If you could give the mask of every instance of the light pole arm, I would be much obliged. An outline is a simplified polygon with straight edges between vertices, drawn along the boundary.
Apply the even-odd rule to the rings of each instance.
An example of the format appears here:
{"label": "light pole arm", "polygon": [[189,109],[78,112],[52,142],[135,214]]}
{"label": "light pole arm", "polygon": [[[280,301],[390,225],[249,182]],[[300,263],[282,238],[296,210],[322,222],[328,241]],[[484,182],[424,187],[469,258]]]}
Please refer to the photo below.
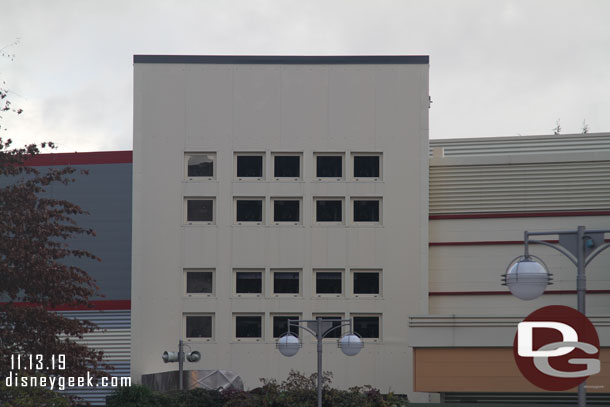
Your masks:
{"label": "light pole arm", "polygon": [[592,252],[588,258],[585,263],[585,265],[587,265],[598,255],[602,252],[610,247],[610,242],[608,243],[606,243],[598,247]]}
{"label": "light pole arm", "polygon": [[[566,250],[566,249],[561,246],[551,243],[545,241],[537,240],[526,240],[526,246],[524,247],[527,247],[527,243],[532,243],[544,245],[552,248],[558,251],[564,255],[575,265],[577,265],[577,261],[573,256],[573,255]],[[528,250],[526,250],[526,251],[526,256],[530,255]]]}

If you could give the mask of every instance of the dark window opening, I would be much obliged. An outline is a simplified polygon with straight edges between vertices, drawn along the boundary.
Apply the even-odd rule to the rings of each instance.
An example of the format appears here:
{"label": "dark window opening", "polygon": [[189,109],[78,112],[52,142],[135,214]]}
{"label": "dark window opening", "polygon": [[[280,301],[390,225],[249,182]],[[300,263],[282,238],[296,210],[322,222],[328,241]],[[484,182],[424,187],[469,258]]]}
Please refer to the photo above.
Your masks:
{"label": "dark window opening", "polygon": [[237,222],[262,222],[262,200],[237,200]]}
{"label": "dark window opening", "polygon": [[274,176],[280,178],[278,177],[283,177],[296,178],[300,177],[300,156],[274,156]]}
{"label": "dark window opening", "polygon": [[353,317],[354,331],[358,334],[363,338],[379,338],[379,317],[369,317]]}
{"label": "dark window opening", "polygon": [[375,200],[354,200],[354,222],[379,222],[379,201]]}
{"label": "dark window opening", "polygon": [[317,156],[316,165],[316,171],[317,177],[322,178],[342,178],[343,174],[342,156]]}
{"label": "dark window opening", "polygon": [[380,173],[380,156],[354,156],[354,178],[365,178],[369,177],[374,178],[378,178]]}
{"label": "dark window opening", "polygon": [[203,155],[192,155],[188,157],[187,169],[187,173],[188,177],[214,177],[214,156],[202,154]]}
{"label": "dark window opening", "polygon": [[263,178],[263,156],[237,156],[237,177],[248,177]]}
{"label": "dark window opening", "polygon": [[186,338],[212,338],[212,316],[186,316]]}
{"label": "dark window opening", "polygon": [[273,284],[273,290],[275,294],[298,294],[300,290],[299,273],[297,272],[274,272],[273,275],[274,279]]}
{"label": "dark window opening", "polygon": [[213,200],[187,200],[187,222],[213,222]]}
{"label": "dark window opening", "polygon": [[262,293],[262,272],[236,272],[236,293],[243,294],[258,294]]}
{"label": "dark window opening", "polygon": [[299,222],[300,214],[300,201],[296,200],[274,200],[274,222]]}
{"label": "dark window opening", "polygon": [[197,294],[202,293],[206,293],[211,294],[213,291],[213,272],[187,272],[187,293],[193,293]]}
{"label": "dark window opening", "polygon": [[316,222],[342,222],[342,201],[338,200],[316,200]]}
{"label": "dark window opening", "polygon": [[355,272],[353,276],[354,294],[379,294],[379,273],[375,272]]}
{"label": "dark window opening", "polygon": [[342,293],[342,272],[316,272],[316,294],[338,294]]}
{"label": "dark window opening", "polygon": [[262,320],[260,316],[236,316],[236,338],[258,338],[262,337]]}
{"label": "dark window opening", "polygon": [[342,330],[341,328],[337,328],[331,331],[330,330],[341,325],[340,321],[341,317],[335,316],[324,316],[322,317],[318,317],[324,320],[338,320],[332,322],[331,325],[325,332],[329,332],[325,336],[325,338],[340,338],[342,335]]}
{"label": "dark window opening", "polygon": [[287,333],[290,333],[297,337],[299,336],[299,328],[293,325],[289,327],[287,322],[290,320],[295,321],[299,319],[298,317],[294,316],[273,316],[273,337],[277,338]]}

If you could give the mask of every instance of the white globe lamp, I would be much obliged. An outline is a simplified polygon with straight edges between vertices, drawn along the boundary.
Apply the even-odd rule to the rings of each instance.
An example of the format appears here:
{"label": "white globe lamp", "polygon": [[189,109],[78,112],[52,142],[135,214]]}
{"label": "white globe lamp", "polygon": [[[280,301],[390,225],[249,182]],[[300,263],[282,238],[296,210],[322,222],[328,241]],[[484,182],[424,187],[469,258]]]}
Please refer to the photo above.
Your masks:
{"label": "white globe lamp", "polygon": [[341,349],[344,354],[348,356],[354,356],[358,354],[364,346],[362,339],[357,335],[352,333],[345,335],[339,340],[338,345]]}
{"label": "white globe lamp", "polygon": [[551,284],[552,277],[543,261],[535,256],[521,256],[512,261],[503,277],[503,285],[506,285],[514,296],[523,300],[532,300],[537,298],[543,294],[549,284]]}
{"label": "white globe lamp", "polygon": [[301,346],[300,340],[294,334],[288,333],[281,336],[278,340],[276,346],[282,355],[289,357],[291,357],[297,354]]}

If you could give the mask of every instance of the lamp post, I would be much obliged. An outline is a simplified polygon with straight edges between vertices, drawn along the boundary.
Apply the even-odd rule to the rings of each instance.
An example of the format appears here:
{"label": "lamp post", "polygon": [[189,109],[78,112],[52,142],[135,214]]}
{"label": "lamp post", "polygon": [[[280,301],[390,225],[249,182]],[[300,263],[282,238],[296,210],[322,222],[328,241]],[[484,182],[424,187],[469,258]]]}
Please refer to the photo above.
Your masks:
{"label": "lamp post", "polygon": [[179,364],[179,390],[183,390],[183,379],[184,361],[185,359],[190,362],[198,362],[201,358],[201,353],[198,351],[184,352],[184,344],[182,339],[179,339],[179,345],[178,352],[165,351],[162,356],[163,363],[178,362]]}
{"label": "lamp post", "polygon": [[[551,284],[551,275],[542,260],[529,254],[529,244],[532,243],[545,245],[558,251],[568,258],[576,267],[577,273],[577,310],[586,316],[586,305],[585,301],[586,291],[586,267],[596,256],[609,247],[610,243],[605,243],[605,233],[610,233],[610,230],[586,230],[585,226],[578,226],[577,231],[562,231],[524,232],[524,255],[517,258],[512,261],[503,277],[503,285],[507,286],[513,295],[521,299],[530,300],[537,298],[542,295],[548,284]],[[585,382],[578,385],[578,407],[586,407],[586,397]],[[542,240],[530,239],[531,236],[549,236],[558,235],[558,244]]]}
{"label": "lamp post", "polygon": [[[282,355],[289,357],[294,356],[302,346],[300,339],[290,332],[290,327],[296,327],[312,334],[317,340],[317,406],[322,407],[322,352],[323,338],[327,337],[330,333],[345,326],[349,326],[349,334],[343,336],[338,342],[338,347],[348,356],[354,356],[358,354],[364,345],[360,337],[352,332],[352,320],[336,319],[323,319],[319,317],[315,320],[288,320],[288,332],[280,337],[277,342],[276,346]],[[338,325],[333,326],[336,322]]]}

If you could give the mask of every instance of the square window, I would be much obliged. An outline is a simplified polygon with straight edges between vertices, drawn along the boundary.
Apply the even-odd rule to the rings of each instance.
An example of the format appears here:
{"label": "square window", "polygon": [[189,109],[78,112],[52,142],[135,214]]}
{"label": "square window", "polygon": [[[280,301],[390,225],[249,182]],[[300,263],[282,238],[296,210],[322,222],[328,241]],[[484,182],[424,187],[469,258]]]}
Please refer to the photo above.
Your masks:
{"label": "square window", "polygon": [[316,222],[330,222],[341,223],[343,220],[342,211],[343,213],[343,201],[340,199],[315,199],[316,216]]}
{"label": "square window", "polygon": [[188,270],[190,271],[186,271],[186,294],[214,294],[214,277],[213,279],[214,271],[192,271]]}
{"label": "square window", "polygon": [[197,222],[214,223],[214,199],[208,198],[186,198],[186,214],[187,222]]}
{"label": "square window", "polygon": [[315,271],[316,287],[316,294],[340,294],[343,292],[342,287],[342,272],[338,271]]}
{"label": "square window", "polygon": [[316,156],[316,178],[332,178],[339,179],[343,178],[343,155],[339,154],[320,154]]}
{"label": "square window", "polygon": [[281,199],[273,198],[273,218],[274,222],[281,222],[300,223],[300,200],[296,199]]}
{"label": "square window", "polygon": [[235,290],[236,294],[262,294],[262,271],[236,271],[235,274]]}
{"label": "square window", "polygon": [[342,334],[342,328],[337,328],[331,331],[330,330],[341,325],[341,321],[337,321],[343,319],[343,315],[314,315],[314,319],[320,318],[325,321],[332,320],[331,327],[327,328],[325,332],[329,332],[323,337],[330,339],[336,339],[341,338]]}
{"label": "square window", "polygon": [[290,316],[281,316],[275,315],[277,316],[273,316],[273,338],[278,338],[283,335],[289,332],[298,338],[299,334],[299,328],[296,326],[290,326],[289,328],[288,321],[290,320],[294,321],[299,320],[299,316],[294,315]]}
{"label": "square window", "polygon": [[301,177],[301,158],[300,154],[288,154],[284,155],[278,153],[273,155],[273,165],[274,167],[273,172],[275,178],[288,178],[297,179]]}
{"label": "square window", "polygon": [[380,155],[369,154],[365,154],[361,155],[353,154],[353,178],[371,178],[380,179],[381,170],[380,172],[381,165],[381,159]]}
{"label": "square window", "polygon": [[237,339],[244,338],[258,339],[262,338],[262,316],[258,315],[238,315],[235,317],[236,337]]}
{"label": "square window", "polygon": [[196,178],[204,178],[211,179],[215,177],[215,161],[216,155],[213,153],[188,153],[185,155],[186,167],[186,174],[187,178],[195,179]]}
{"label": "square window", "polygon": [[187,315],[186,318],[186,338],[212,338],[212,316],[208,315]]}
{"label": "square window", "polygon": [[263,221],[263,199],[237,199],[236,202],[236,221],[239,222],[259,222],[259,223]]}
{"label": "square window", "polygon": [[300,294],[300,273],[297,271],[273,271],[273,294]]}
{"label": "square window", "polygon": [[358,334],[363,338],[367,338],[378,339],[380,332],[380,316],[353,316],[353,328],[354,332]]}
{"label": "square window", "polygon": [[380,222],[380,199],[353,199],[353,218],[354,222]]}
{"label": "square window", "polygon": [[263,179],[263,154],[238,154],[236,157],[236,174],[238,178],[252,178]]}
{"label": "square window", "polygon": [[373,294],[378,295],[380,292],[380,272],[358,271],[353,273],[353,294]]}

